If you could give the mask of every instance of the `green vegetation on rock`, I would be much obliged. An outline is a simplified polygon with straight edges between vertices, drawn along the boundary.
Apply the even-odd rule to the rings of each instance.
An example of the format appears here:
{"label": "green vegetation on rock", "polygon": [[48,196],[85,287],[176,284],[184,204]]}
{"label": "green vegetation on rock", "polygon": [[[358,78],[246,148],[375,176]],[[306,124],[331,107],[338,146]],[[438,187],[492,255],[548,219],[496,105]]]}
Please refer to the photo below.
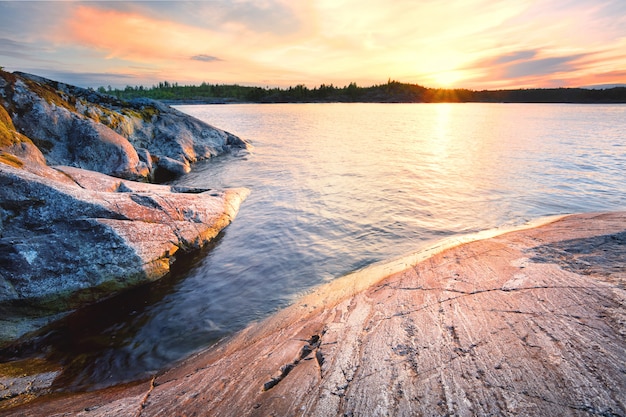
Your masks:
{"label": "green vegetation on rock", "polygon": [[16,168],[20,168],[24,165],[23,164],[22,160],[15,156],[6,152],[2,151],[0,151],[0,163],[3,163],[12,166]]}
{"label": "green vegetation on rock", "polygon": [[12,145],[21,141],[21,139],[15,130],[13,123],[8,113],[4,107],[0,103],[0,148]]}
{"label": "green vegetation on rock", "polygon": [[19,143],[24,142],[31,143],[30,139],[16,131],[12,121],[6,109],[0,104],[0,162],[20,169],[23,165],[23,161],[18,157],[1,149],[3,148],[7,148]]}
{"label": "green vegetation on rock", "polygon": [[72,112],[76,112],[76,101],[74,96],[68,95],[56,90],[49,85],[42,84],[29,79],[25,79],[29,89],[43,99],[49,104],[53,104],[66,109]]}

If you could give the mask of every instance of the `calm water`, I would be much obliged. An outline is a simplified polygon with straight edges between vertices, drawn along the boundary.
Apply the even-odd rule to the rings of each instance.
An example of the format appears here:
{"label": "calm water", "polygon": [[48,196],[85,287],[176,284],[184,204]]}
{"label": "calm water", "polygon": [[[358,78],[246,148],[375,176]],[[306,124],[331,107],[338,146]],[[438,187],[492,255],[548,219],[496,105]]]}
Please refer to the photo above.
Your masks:
{"label": "calm water", "polygon": [[441,237],[525,222],[538,217],[562,213],[626,209],[626,105],[440,104],[314,104],[178,106],[181,110],[251,141],[255,149],[250,153],[225,156],[196,166],[194,171],[177,183],[202,187],[249,187],[252,193],[242,206],[236,221],[223,232],[218,242],[198,259],[187,261],[188,269],[151,286],[143,287],[71,319],[42,343],[55,344],[54,357],[73,366],[63,382],[71,387],[100,386],[145,375],[210,344],[288,304],[295,297],[321,283],[377,261],[397,257]]}

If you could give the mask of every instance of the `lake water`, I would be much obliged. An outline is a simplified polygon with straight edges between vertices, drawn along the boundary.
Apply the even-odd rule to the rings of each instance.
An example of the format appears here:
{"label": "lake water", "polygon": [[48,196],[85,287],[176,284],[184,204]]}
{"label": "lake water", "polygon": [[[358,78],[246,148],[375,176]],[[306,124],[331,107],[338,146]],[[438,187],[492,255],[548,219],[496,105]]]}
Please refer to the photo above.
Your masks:
{"label": "lake water", "polygon": [[626,209],[626,105],[484,104],[244,104],[228,105],[180,106],[176,108],[247,139],[255,146],[251,152],[224,156],[196,166],[194,171],[176,183],[204,188],[248,187],[252,194],[242,205],[238,217],[201,256],[187,261],[183,270],[159,282],[128,293],[73,317],[41,343],[54,344],[54,357],[72,368],[62,383],[73,388],[101,386],[146,375],[212,343],[289,304],[296,297],[322,283],[375,262],[395,258],[442,237],[521,223],[543,216],[566,213]]}

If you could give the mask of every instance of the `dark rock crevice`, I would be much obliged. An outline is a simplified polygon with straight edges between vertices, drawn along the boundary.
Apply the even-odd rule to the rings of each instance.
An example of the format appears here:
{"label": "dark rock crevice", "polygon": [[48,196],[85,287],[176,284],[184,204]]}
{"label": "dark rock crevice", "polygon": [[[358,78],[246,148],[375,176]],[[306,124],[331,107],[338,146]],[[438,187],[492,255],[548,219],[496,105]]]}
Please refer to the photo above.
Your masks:
{"label": "dark rock crevice", "polygon": [[273,388],[285,379],[290,372],[302,361],[313,359],[309,357],[313,352],[318,365],[321,367],[323,360],[323,356],[319,349],[322,341],[320,335],[314,334],[307,342],[307,344],[303,345],[297,357],[290,363],[283,365],[280,369],[280,373],[263,384],[262,391],[268,391]]}

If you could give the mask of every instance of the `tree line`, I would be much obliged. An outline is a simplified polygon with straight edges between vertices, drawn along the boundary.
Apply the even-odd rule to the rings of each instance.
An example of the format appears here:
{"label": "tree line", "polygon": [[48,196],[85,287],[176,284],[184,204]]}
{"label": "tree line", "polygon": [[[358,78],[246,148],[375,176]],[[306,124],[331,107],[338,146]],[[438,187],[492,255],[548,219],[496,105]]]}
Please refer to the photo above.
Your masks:
{"label": "tree line", "polygon": [[148,98],[159,100],[177,102],[220,103],[235,102],[274,103],[297,102],[400,102],[404,103],[425,102],[516,102],[539,103],[626,103],[626,87],[618,87],[603,89],[559,88],[493,90],[481,90],[428,88],[420,85],[388,80],[387,83],[365,87],[358,86],[354,82],[342,87],[322,83],[319,87],[310,88],[301,84],[286,88],[278,88],[243,86],[235,84],[211,84],[204,82],[200,85],[181,85],[164,81],[147,88],[143,86],[127,86],[123,89],[99,87],[98,92],[112,95],[121,99]]}

